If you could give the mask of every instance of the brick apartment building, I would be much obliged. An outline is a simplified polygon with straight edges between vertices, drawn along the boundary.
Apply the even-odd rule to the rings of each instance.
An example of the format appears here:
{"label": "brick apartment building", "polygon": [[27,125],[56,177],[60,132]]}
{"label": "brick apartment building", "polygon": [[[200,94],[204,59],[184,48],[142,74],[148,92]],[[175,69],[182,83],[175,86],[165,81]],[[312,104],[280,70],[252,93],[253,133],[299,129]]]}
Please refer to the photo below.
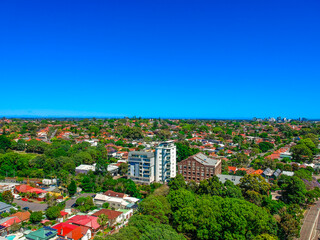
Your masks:
{"label": "brick apartment building", "polygon": [[216,175],[221,174],[221,160],[219,160],[213,159],[201,153],[192,156],[178,163],[178,173],[184,176],[185,181],[189,181],[193,180],[198,183],[202,180],[207,179]]}

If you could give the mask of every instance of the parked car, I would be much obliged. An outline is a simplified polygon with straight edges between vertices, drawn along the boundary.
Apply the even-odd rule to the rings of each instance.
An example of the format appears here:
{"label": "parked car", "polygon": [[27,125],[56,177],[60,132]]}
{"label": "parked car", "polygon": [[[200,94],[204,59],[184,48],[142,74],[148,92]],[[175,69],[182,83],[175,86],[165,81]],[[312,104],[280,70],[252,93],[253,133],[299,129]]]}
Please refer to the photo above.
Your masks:
{"label": "parked car", "polygon": [[24,207],[23,210],[28,211],[29,209],[29,207]]}
{"label": "parked car", "polygon": [[28,199],[27,198],[23,198],[20,200],[24,201],[28,201]]}

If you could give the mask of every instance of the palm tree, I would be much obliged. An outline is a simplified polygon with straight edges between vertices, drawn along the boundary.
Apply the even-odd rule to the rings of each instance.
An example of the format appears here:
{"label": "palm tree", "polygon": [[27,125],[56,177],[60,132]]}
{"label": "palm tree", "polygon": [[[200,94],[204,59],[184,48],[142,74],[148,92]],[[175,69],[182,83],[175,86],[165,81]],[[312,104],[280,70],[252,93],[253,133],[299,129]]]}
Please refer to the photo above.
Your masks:
{"label": "palm tree", "polygon": [[109,220],[108,216],[104,214],[101,214],[98,218],[97,222],[100,223],[98,224],[104,227],[106,226]]}

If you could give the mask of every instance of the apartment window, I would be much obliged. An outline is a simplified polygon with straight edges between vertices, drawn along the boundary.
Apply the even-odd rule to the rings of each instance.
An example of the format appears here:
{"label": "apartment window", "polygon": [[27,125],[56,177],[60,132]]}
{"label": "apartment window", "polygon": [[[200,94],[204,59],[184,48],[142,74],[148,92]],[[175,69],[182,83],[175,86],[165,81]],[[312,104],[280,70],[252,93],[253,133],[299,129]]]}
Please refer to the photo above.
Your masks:
{"label": "apartment window", "polygon": [[200,173],[197,173],[197,176],[200,176]]}
{"label": "apartment window", "polygon": [[190,161],[188,161],[188,165],[191,165]]}
{"label": "apartment window", "polygon": [[202,171],[201,176],[204,176],[204,173]]}
{"label": "apartment window", "polygon": [[197,167],[197,171],[201,170],[200,169],[200,167]]}
{"label": "apartment window", "polygon": [[193,165],[192,170],[195,170],[195,167]]}
{"label": "apartment window", "polygon": [[201,167],[201,171],[204,171],[204,167]]}
{"label": "apartment window", "polygon": [[209,171],[211,169],[207,167],[206,170],[207,171]]}
{"label": "apartment window", "polygon": [[186,165],[183,166],[185,170],[187,167]]}
{"label": "apartment window", "polygon": [[182,169],[182,165],[179,165],[179,169]]}

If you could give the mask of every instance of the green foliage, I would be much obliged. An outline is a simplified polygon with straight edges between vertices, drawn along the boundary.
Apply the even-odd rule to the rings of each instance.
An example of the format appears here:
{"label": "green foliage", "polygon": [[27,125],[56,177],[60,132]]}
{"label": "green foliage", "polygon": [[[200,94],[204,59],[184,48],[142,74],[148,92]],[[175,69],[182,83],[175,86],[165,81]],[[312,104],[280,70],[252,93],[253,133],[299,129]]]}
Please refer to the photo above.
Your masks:
{"label": "green foliage", "polygon": [[242,195],[241,190],[238,186],[236,186],[229,180],[222,184],[219,180],[217,176],[214,176],[214,177],[201,181],[197,190],[197,194],[208,194],[213,196],[214,195],[225,197],[229,197],[243,199]]}
{"label": "green foliage", "polygon": [[299,177],[301,179],[305,179],[309,181],[312,181],[312,172],[309,171],[305,169],[302,168],[294,172],[295,176]]}
{"label": "green foliage", "polygon": [[301,179],[296,176],[292,176],[294,177],[287,178],[287,183],[285,184],[283,189],[284,191],[282,195],[282,198],[285,203],[290,204],[297,204],[302,205],[305,203],[306,199],[306,194],[307,192],[306,187],[304,183]]}
{"label": "green foliage", "polygon": [[169,221],[168,215],[171,214],[171,208],[169,203],[165,196],[158,196],[150,195],[150,196],[143,200],[140,205],[140,209],[141,213],[147,215],[151,215],[156,218],[160,220],[161,223],[168,223]]}
{"label": "green foliage", "polygon": [[181,188],[186,188],[186,184],[184,178],[181,174],[179,174],[174,178],[172,178],[168,184],[169,188],[173,190],[177,190]]}
{"label": "green foliage", "polygon": [[[170,198],[170,205],[179,207],[173,213],[173,225],[176,226],[178,232],[182,232],[192,239],[254,239],[254,237],[264,233],[268,233],[272,235],[277,235],[277,225],[275,220],[266,210],[248,202],[243,200],[230,198],[223,198],[216,196],[203,195],[201,196],[196,196],[193,200],[189,198],[184,201],[182,198],[178,198],[179,203],[176,202],[175,198]],[[184,190],[176,190],[179,191],[186,191]]]}
{"label": "green foliage", "polygon": [[54,220],[60,217],[61,217],[60,210],[61,209],[57,206],[51,206],[53,207],[49,207],[45,212],[46,217],[50,220]]}
{"label": "green foliage", "polygon": [[300,161],[312,160],[312,156],[318,152],[318,150],[315,145],[310,138],[306,138],[308,139],[303,139],[299,141],[297,145],[296,145],[291,148],[292,154],[293,159]]}
{"label": "green foliage", "polygon": [[260,142],[259,145],[260,150],[263,152],[267,152],[269,150],[273,149],[274,145],[272,143],[268,142]]}
{"label": "green foliage", "polygon": [[188,142],[178,142],[176,143],[177,151],[177,161],[179,162],[185,159],[186,159],[190,156],[197,154],[199,151],[199,149],[190,147]]}
{"label": "green foliage", "polygon": [[[125,239],[132,240],[136,240],[140,239],[147,240],[151,240],[155,239],[162,240],[181,240],[185,239],[183,235],[179,234],[169,225],[165,224],[161,224],[159,220],[149,215],[134,215],[130,220],[128,226],[122,229],[117,233],[106,237],[107,240],[121,240]],[[95,240],[99,240],[97,237]]]}
{"label": "green foliage", "polygon": [[35,223],[36,223],[40,222],[43,218],[43,213],[40,211],[35,211],[31,213],[30,218],[30,222]]}
{"label": "green foliage", "polygon": [[70,196],[72,196],[77,192],[77,188],[76,183],[73,179],[70,184],[68,186],[68,191]]}
{"label": "green foliage", "polygon": [[81,197],[76,200],[77,209],[78,209],[82,212],[87,212],[94,209],[95,207],[93,200],[91,196],[87,196],[89,197]]}
{"label": "green foliage", "polygon": [[5,151],[11,147],[11,143],[9,139],[4,135],[0,135],[0,150],[1,150]]}
{"label": "green foliage", "polygon": [[9,204],[11,204],[13,201],[14,197],[11,191],[5,191],[2,193],[2,197],[3,201]]}
{"label": "green foliage", "polygon": [[107,202],[106,202],[102,204],[102,207],[106,209],[108,209],[110,204]]}

